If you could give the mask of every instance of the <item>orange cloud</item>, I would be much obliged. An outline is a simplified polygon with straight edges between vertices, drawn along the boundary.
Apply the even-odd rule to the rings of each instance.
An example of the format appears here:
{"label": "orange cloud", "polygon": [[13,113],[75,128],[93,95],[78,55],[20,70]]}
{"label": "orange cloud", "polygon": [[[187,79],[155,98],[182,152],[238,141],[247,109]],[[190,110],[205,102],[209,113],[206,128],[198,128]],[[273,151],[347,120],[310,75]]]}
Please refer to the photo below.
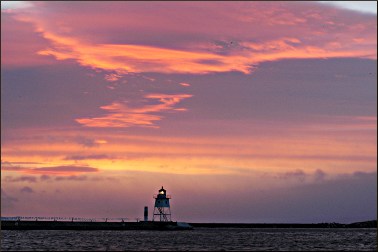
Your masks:
{"label": "orange cloud", "polygon": [[145,96],[145,98],[152,99],[157,99],[161,104],[150,105],[146,105],[140,108],[133,108],[129,107],[125,104],[118,102],[113,102],[112,104],[100,107],[102,109],[108,112],[108,114],[102,117],[88,118],[84,118],[76,119],[77,122],[85,126],[90,127],[128,127],[135,126],[154,127],[158,127],[153,122],[161,120],[162,116],[154,114],[150,114],[168,110],[185,111],[185,108],[174,108],[174,106],[182,100],[186,98],[192,97],[192,95],[186,94],[177,94],[173,95],[159,94],[150,94]]}
{"label": "orange cloud", "polygon": [[94,45],[86,44],[59,36],[44,33],[44,37],[50,40],[54,43],[64,47],[64,50],[53,48],[39,51],[38,54],[43,55],[52,55],[58,60],[74,59],[81,65],[108,71],[115,71],[117,74],[107,75],[106,79],[110,81],[114,81],[118,79],[120,75],[129,72],[149,72],[172,73],[184,73],[201,74],[213,72],[218,72],[239,71],[247,74],[251,72],[251,62],[246,57],[237,55],[233,56],[225,56],[204,52],[190,51],[169,49],[149,46],[137,45],[116,45],[112,44],[102,45]]}
{"label": "orange cloud", "polygon": [[[190,26],[176,21],[177,17],[164,15],[165,11],[160,5],[159,13],[154,17],[146,16],[148,12],[145,8],[122,3],[111,3],[106,8],[129,11],[128,7],[138,9],[129,15],[135,18],[126,18],[123,12],[114,11],[114,17],[107,16],[92,9],[79,15],[72,14],[68,16],[56,7],[68,8],[64,5],[35,4],[35,6],[14,15],[17,20],[33,24],[36,31],[51,45],[47,48],[37,51],[39,55],[52,56],[57,60],[66,60],[71,59],[84,66],[109,72],[105,78],[112,83],[128,73],[145,72],[203,74],[217,72],[238,71],[247,74],[251,73],[255,65],[265,61],[272,61],[284,59],[346,57],[358,57],[376,59],[376,20],[356,14],[355,23],[341,10],[337,10],[314,4],[303,4],[290,5],[270,3],[224,3],[213,5],[212,3],[200,4],[201,12],[205,13],[206,19],[197,20],[195,9],[200,6],[196,3],[188,3],[184,5],[174,5],[174,9],[185,16],[194,25]],[[110,32],[111,28],[127,27],[131,29],[138,29],[137,42],[130,43],[126,37],[123,42],[113,43],[112,39],[122,41],[118,36],[125,37],[120,32]],[[171,38],[168,43],[146,45],[145,34],[152,34],[154,30],[161,30],[165,36]],[[89,29],[88,14],[93,18],[98,17],[102,20],[95,31]],[[187,32],[188,38],[186,42],[171,43],[179,38],[183,30]],[[189,38],[195,34],[194,30],[204,38],[199,41]],[[218,31],[220,24],[210,20],[216,20],[222,15],[222,32]],[[79,6],[84,9],[92,3],[87,3]],[[139,26],[133,20],[144,20]],[[98,37],[103,31],[108,37]],[[42,10],[51,15],[40,15]],[[154,40],[153,34],[148,39]],[[215,7],[217,12],[212,11]],[[207,26],[202,25],[206,22]]]}
{"label": "orange cloud", "polygon": [[251,56],[253,55],[255,59],[257,59],[256,63],[266,61],[272,61],[284,59],[299,59],[322,58],[331,58],[356,57],[376,59],[377,54],[375,50],[369,51],[364,49],[364,48],[349,50],[340,44],[333,42],[328,43],[320,47],[309,45],[302,43],[299,39],[295,38],[281,38],[281,39],[272,41],[268,41],[262,44],[260,43],[253,43],[249,42],[241,43],[241,45],[252,50]]}
{"label": "orange cloud", "polygon": [[188,87],[191,86],[189,83],[180,82],[182,83],[178,83],[182,86]]}
{"label": "orange cloud", "polygon": [[[313,58],[350,57],[376,58],[376,51],[372,50],[367,50],[363,47],[357,48],[349,48],[338,43],[330,43],[318,45],[306,45],[296,38],[288,38],[284,37],[273,41],[266,41],[258,43],[246,42],[238,43],[243,47],[240,51],[236,50],[230,55],[221,55],[214,53],[199,51],[195,48],[186,50],[178,50],[139,45],[124,45],[104,44],[96,45],[86,44],[74,39],[59,36],[44,32],[44,37],[59,46],[53,48],[39,51],[38,54],[54,56],[58,60],[74,59],[81,65],[103,70],[117,72],[106,76],[107,81],[116,81],[124,74],[130,72],[149,72],[172,73],[181,73],[202,74],[214,72],[219,72],[238,71],[246,74],[251,73],[253,69],[253,65],[266,61],[272,61],[284,59]],[[349,42],[356,44],[361,43],[360,40],[356,41],[353,39]]]}

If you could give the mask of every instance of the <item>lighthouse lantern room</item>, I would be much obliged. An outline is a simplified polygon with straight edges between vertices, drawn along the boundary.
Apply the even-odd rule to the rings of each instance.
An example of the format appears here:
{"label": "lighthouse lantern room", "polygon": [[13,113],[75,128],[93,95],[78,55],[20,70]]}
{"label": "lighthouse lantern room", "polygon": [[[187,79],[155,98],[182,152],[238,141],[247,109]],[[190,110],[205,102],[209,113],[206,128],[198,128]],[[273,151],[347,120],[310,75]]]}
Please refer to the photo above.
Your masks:
{"label": "lighthouse lantern room", "polygon": [[154,195],[155,201],[153,216],[153,221],[155,221],[155,217],[157,221],[171,221],[171,217],[170,204],[169,200],[171,199],[170,195],[166,195],[166,190],[162,187],[157,195]]}

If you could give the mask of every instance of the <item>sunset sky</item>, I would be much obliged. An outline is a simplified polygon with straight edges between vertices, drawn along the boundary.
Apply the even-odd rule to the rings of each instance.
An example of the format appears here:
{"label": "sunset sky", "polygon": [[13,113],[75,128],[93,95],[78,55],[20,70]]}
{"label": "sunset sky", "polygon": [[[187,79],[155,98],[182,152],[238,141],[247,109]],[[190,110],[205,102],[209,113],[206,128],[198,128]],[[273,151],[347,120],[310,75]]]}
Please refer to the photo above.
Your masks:
{"label": "sunset sky", "polygon": [[270,222],[289,223],[336,222],[347,223],[377,219],[377,23],[376,2],[355,4],[310,2],[221,1],[217,2],[98,1],[12,2],[1,1],[1,216],[122,217],[131,219],[142,218],[144,206],[148,206],[151,218],[154,196],[163,185],[171,197],[172,220],[192,222],[238,222],[253,223]]}

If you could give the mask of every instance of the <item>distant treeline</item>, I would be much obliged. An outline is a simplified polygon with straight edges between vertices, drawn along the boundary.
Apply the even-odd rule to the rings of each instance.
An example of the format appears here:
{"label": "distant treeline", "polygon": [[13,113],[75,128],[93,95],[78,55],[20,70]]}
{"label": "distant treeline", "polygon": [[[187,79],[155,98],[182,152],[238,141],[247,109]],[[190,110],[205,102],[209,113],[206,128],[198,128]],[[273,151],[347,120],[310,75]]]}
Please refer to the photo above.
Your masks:
{"label": "distant treeline", "polygon": [[307,223],[302,224],[298,223],[188,223],[195,228],[197,227],[216,228],[377,228],[377,220],[372,220],[370,221],[358,222],[349,224],[333,223]]}

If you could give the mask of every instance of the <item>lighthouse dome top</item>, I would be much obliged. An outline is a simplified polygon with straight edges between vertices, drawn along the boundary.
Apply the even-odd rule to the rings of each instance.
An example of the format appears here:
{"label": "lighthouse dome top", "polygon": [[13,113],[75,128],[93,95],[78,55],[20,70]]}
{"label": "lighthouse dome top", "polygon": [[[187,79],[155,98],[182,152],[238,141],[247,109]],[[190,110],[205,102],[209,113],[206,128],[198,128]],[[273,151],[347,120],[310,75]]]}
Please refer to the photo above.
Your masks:
{"label": "lighthouse dome top", "polygon": [[163,187],[162,185],[162,187],[159,191],[159,194],[166,194],[166,191]]}
{"label": "lighthouse dome top", "polygon": [[153,198],[157,199],[155,198],[164,199],[162,198],[166,199],[170,199],[171,197],[171,196],[166,194],[166,191],[163,187],[163,185],[160,190],[159,188],[159,193],[153,196]]}

